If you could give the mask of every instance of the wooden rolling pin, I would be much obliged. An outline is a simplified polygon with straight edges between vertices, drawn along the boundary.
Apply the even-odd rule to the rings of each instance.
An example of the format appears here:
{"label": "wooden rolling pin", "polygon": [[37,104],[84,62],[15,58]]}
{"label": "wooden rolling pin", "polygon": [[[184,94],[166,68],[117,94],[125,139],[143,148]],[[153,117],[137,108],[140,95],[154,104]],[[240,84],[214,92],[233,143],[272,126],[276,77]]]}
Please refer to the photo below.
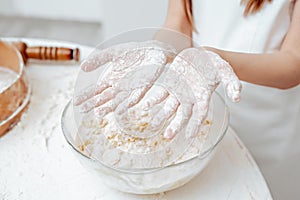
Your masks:
{"label": "wooden rolling pin", "polygon": [[78,48],[73,49],[69,48],[61,47],[37,46],[28,47],[26,43],[22,42],[13,42],[13,45],[19,50],[22,55],[25,65],[28,59],[48,60],[61,61],[65,61],[72,60],[79,61],[80,57],[80,52]]}

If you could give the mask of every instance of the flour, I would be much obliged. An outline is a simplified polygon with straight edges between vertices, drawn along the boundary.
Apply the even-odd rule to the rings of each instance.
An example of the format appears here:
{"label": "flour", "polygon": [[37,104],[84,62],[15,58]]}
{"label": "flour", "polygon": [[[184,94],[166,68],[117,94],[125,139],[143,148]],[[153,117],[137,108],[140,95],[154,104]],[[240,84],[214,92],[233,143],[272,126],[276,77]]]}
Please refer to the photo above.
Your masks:
{"label": "flour", "polygon": [[[183,148],[176,140],[180,135],[184,135],[184,132],[180,133],[171,139],[164,138],[163,129],[156,134],[146,137],[138,137],[119,130],[118,125],[113,113],[108,114],[102,119],[97,119],[91,111],[83,119],[82,123],[79,127],[75,142],[79,151],[91,159],[85,161],[86,166],[91,169],[95,176],[99,176],[104,183],[112,187],[124,192],[142,194],[152,194],[167,191],[181,186],[189,181],[207,165],[213,154],[207,156],[203,153],[208,149],[204,148],[207,141],[210,141],[209,136],[210,129],[212,126],[212,112],[209,112],[207,119],[199,132],[193,139],[189,145]],[[139,117],[144,116],[142,111],[138,112],[128,112],[132,118],[127,125],[131,124],[135,127],[143,129],[145,125],[137,126]]]}
{"label": "flour", "polygon": [[[87,71],[100,67],[105,67],[99,76],[96,89],[89,92],[84,91],[81,96],[76,94],[75,105],[81,107],[84,114],[80,118],[84,120],[79,125],[77,144],[83,153],[92,158],[114,168],[129,169],[159,168],[182,162],[200,154],[203,145],[209,130],[209,123],[202,125],[207,116],[211,92],[206,79],[187,81],[190,77],[182,72],[190,71],[190,62],[183,66],[185,70],[178,70],[181,66],[169,63],[175,55],[175,50],[157,41],[143,43],[131,43],[118,45],[104,50],[83,62],[81,68]],[[191,76],[198,77],[198,73],[193,70]],[[166,132],[173,133],[172,137],[166,137]],[[207,122],[212,121],[208,117]],[[199,107],[200,103],[205,104]],[[198,92],[195,97],[194,92]]]}
{"label": "flour", "polygon": [[[148,137],[139,137],[131,134],[125,131],[120,130],[117,119],[112,112],[102,119],[96,119],[91,111],[84,119],[81,126],[79,128],[77,138],[77,144],[80,150],[86,155],[102,162],[106,165],[110,166],[114,168],[129,169],[158,168],[183,162],[199,155],[200,153],[210,128],[212,115],[209,115],[201,129],[197,135],[189,141],[189,146],[181,150],[177,143],[181,141],[176,141],[176,137],[173,139],[168,139],[164,138],[164,129],[160,130],[159,132]],[[128,127],[132,124],[133,129],[145,129],[149,124],[143,122],[144,117],[149,122],[148,116],[142,111],[137,113],[135,109],[128,112],[132,120],[127,123]]]}
{"label": "flour", "polygon": [[[84,71],[88,72],[98,68],[103,69],[98,76],[98,82],[93,82],[89,85],[97,85],[90,90],[75,96],[75,111],[76,116],[78,129],[75,142],[79,150],[88,157],[93,170],[109,185],[122,191],[145,194],[154,193],[170,190],[183,185],[204,168],[210,159],[211,150],[215,147],[215,143],[218,139],[211,141],[210,134],[216,133],[214,129],[210,133],[211,123],[216,123],[217,127],[220,121],[213,121],[213,109],[210,105],[212,95],[219,83],[223,83],[228,96],[234,101],[239,101],[240,83],[228,64],[224,62],[216,62],[215,58],[200,49],[190,48],[179,53],[174,53],[169,57],[164,48],[158,48],[151,43],[146,43],[146,47],[137,43],[130,43],[115,46],[104,50],[84,62],[81,67]],[[150,60],[146,58],[162,58],[162,60]],[[87,84],[85,88],[91,88]]]}

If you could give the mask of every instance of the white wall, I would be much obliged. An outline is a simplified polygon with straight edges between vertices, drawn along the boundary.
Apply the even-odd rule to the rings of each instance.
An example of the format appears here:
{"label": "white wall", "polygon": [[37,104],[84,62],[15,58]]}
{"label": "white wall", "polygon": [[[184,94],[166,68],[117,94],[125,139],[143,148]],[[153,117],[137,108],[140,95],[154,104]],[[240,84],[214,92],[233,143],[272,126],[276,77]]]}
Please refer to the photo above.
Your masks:
{"label": "white wall", "polygon": [[[101,0],[85,0],[87,1],[81,0],[0,0],[0,14],[9,15],[13,15],[29,17],[36,17],[56,19],[72,20],[93,21],[97,21],[101,20],[102,9]],[[90,2],[87,4],[84,2]]]}
{"label": "white wall", "polygon": [[102,0],[103,12],[103,18],[104,36],[108,36],[119,33],[119,32],[124,31],[138,27],[143,27],[148,26],[158,27],[162,25],[164,21],[166,16],[168,0]]}
{"label": "white wall", "polygon": [[[163,24],[166,14],[168,0],[84,0],[24,0],[0,0],[0,15],[2,15],[16,17],[19,19],[25,16],[27,21],[31,17],[35,18],[50,19],[53,25],[53,20],[65,20],[85,22],[92,23],[90,22],[101,24],[101,39],[104,39],[120,32],[139,27],[158,27]],[[10,28],[8,27],[0,27],[0,35],[2,30]],[[90,37],[84,34],[79,37]],[[14,27],[13,31],[17,31],[19,29]],[[0,20],[6,19],[7,17],[1,19],[1,16],[0,16]],[[93,44],[95,41],[91,41]]]}

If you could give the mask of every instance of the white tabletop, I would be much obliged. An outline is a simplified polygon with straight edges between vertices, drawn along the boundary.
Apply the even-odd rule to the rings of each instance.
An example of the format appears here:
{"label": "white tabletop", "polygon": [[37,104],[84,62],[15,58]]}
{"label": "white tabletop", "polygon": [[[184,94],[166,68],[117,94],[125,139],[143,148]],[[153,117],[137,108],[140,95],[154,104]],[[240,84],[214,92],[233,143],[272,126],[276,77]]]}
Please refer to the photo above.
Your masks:
{"label": "white tabletop", "polygon": [[[249,152],[233,130],[229,128],[224,138],[217,149],[215,157],[199,175],[186,185],[173,191],[152,195],[134,195],[122,193],[109,188],[98,181],[82,167],[71,151],[63,136],[60,125],[60,120],[63,109],[72,95],[74,83],[79,69],[78,65],[54,65],[38,63],[29,63],[26,70],[32,87],[31,102],[27,112],[16,127],[0,139],[0,199],[37,200],[43,199],[60,200],[70,199],[105,200],[117,199],[132,200],[170,200],[185,199],[192,200],[196,199],[215,200],[271,200],[272,198],[263,176]],[[24,40],[30,44],[48,44],[73,47],[72,44],[39,40]],[[92,49],[87,47],[80,46],[82,57],[86,57]]]}

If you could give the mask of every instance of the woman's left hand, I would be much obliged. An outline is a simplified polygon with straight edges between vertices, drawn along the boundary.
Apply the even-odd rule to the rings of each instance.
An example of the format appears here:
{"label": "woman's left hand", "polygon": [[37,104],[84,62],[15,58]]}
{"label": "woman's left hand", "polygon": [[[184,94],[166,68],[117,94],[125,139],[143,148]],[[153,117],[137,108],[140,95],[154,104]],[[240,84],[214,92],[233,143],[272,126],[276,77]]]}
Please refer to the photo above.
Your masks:
{"label": "woman's left hand", "polygon": [[164,136],[167,138],[173,138],[182,128],[186,128],[187,138],[199,132],[199,129],[207,114],[211,97],[213,92],[220,83],[224,86],[227,96],[234,102],[240,101],[241,84],[230,65],[218,55],[212,52],[203,49],[189,48],[180,52],[173,61],[165,70],[158,81],[160,81],[160,85],[164,85],[166,87],[157,87],[151,98],[147,99],[145,107],[150,108],[159,103],[163,103],[162,109],[153,118],[152,123],[156,124],[160,124],[174,117],[169,124],[165,131]]}

